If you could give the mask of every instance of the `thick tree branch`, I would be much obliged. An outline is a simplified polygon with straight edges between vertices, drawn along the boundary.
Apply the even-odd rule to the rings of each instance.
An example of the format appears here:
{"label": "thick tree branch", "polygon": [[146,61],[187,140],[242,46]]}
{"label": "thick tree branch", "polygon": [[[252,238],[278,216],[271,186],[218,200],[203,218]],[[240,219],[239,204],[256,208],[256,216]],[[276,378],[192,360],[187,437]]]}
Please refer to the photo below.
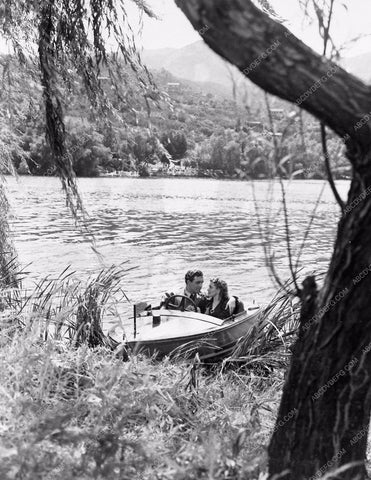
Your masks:
{"label": "thick tree branch", "polygon": [[337,466],[342,469],[335,475],[343,480],[366,479],[365,459],[371,408],[371,332],[370,328],[371,308],[370,300],[371,282],[371,125],[371,88],[333,63],[318,55],[289,33],[284,26],[275,22],[254,6],[250,0],[175,0],[197,30],[204,27],[204,38],[211,48],[236,66],[255,83],[267,91],[304,108],[346,140],[348,157],[353,165],[353,176],[346,206],[340,221],[333,255],[324,285],[318,293],[314,279],[308,279],[303,289],[300,334],[292,350],[292,360],[287,375],[275,428],[268,448],[270,477],[288,480],[304,480],[320,476],[326,467],[326,474],[333,474]]}
{"label": "thick tree branch", "polygon": [[357,122],[361,121],[371,110],[371,88],[332,62],[317,54],[289,32],[282,24],[276,22],[256,7],[251,0],[174,0],[197,30],[209,26],[203,35],[205,42],[216,52],[240,69],[247,77],[266,91],[298,105],[315,116],[346,140],[356,141],[363,151],[367,151],[371,143],[371,127],[367,122],[357,127]]}

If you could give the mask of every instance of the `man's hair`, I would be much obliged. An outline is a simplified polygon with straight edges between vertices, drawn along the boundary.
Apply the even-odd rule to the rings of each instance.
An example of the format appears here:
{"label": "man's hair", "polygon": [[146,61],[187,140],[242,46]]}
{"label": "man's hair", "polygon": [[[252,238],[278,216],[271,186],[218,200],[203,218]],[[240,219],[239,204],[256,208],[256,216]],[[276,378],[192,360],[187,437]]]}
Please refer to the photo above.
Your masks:
{"label": "man's hair", "polygon": [[189,270],[185,275],[185,282],[190,281],[192,282],[193,281],[195,277],[202,276],[204,276],[203,275],[202,271],[198,270]]}

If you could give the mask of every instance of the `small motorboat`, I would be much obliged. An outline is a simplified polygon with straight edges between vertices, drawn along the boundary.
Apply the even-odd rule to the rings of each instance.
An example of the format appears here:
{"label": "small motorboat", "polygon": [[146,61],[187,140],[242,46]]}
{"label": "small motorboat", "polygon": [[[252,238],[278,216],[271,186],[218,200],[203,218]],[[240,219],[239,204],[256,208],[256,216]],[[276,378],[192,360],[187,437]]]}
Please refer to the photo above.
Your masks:
{"label": "small motorboat", "polygon": [[134,332],[126,337],[127,345],[133,353],[143,353],[160,359],[168,355],[175,356],[190,357],[198,353],[201,360],[214,362],[229,355],[239,340],[251,331],[254,326],[260,321],[262,309],[255,304],[245,307],[240,301],[240,307],[237,313],[226,319],[222,320],[215,317],[197,312],[195,307],[194,312],[183,308],[181,309],[171,303],[172,298],[162,307],[152,308],[143,303],[134,306]]}

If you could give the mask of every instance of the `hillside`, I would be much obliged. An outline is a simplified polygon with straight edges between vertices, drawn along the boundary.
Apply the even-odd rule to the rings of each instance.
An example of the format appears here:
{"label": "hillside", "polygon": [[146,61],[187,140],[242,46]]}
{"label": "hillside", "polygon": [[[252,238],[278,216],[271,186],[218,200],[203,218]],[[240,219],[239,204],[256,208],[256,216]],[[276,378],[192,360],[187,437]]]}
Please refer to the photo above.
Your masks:
{"label": "hillside", "polygon": [[[142,57],[148,68],[157,70],[163,67],[177,77],[190,80],[197,82],[213,82],[224,86],[228,91],[232,92],[232,83],[227,62],[220,57],[214,52],[201,40],[180,48],[170,48],[155,50],[144,50]],[[342,59],[340,63],[347,70],[360,78],[366,82],[371,83],[371,51],[364,54],[352,57]],[[237,81],[247,83],[249,91],[255,88],[251,82],[245,80],[242,74],[234,67],[230,67]]]}
{"label": "hillside", "polygon": [[157,69],[164,68],[177,77],[199,82],[214,82],[229,87],[231,86],[228,70],[225,62],[202,41],[198,41],[184,47],[176,49],[144,50],[142,57],[145,64],[151,69]]}
{"label": "hillside", "polygon": [[[277,158],[286,158],[284,167],[280,167],[283,176],[322,178],[324,174],[321,161],[321,145],[319,141],[318,131],[309,115],[303,114],[301,127],[299,114],[292,105],[273,97],[269,98],[274,124],[273,129],[267,117],[267,106],[261,91],[246,80],[238,86],[236,99],[226,85],[215,81],[198,82],[194,80],[180,78],[163,69],[153,71],[154,80],[158,88],[144,95],[133,75],[124,70],[125,82],[122,86],[122,96],[119,102],[116,92],[111,88],[106,72],[102,72],[103,87],[113,109],[106,119],[92,109],[83,95],[82,86],[77,77],[72,89],[66,92],[64,106],[67,136],[67,145],[70,150],[75,173],[79,176],[95,176],[121,172],[134,172],[143,176],[151,174],[172,174],[174,165],[183,173],[191,175],[245,178],[266,178],[276,175],[275,155],[273,155],[273,134],[277,139]],[[10,92],[16,107],[9,114],[12,118],[12,127],[17,134],[9,150],[9,155],[19,173],[30,173],[34,175],[55,175],[55,169],[45,137],[44,119],[40,88],[29,89],[30,79],[19,75]],[[341,144],[329,135],[329,151],[333,153],[333,165],[340,175],[344,175],[345,161],[341,153]],[[10,126],[8,119],[4,117],[4,125]],[[189,56],[189,62],[193,48],[188,48]],[[24,105],[19,102],[23,97]]]}

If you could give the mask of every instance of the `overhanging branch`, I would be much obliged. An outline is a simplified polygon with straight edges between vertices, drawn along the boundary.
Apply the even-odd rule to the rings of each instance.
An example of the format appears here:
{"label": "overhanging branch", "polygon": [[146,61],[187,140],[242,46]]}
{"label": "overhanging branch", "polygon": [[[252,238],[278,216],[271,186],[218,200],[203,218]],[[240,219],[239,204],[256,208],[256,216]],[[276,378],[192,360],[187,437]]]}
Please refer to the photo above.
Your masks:
{"label": "overhanging branch", "polygon": [[240,69],[247,77],[266,91],[298,105],[306,110],[332,129],[341,137],[355,141],[364,149],[369,150],[371,143],[371,130],[366,121],[360,128],[355,127],[371,109],[371,88],[332,62],[320,56],[293,35],[281,24],[276,22],[256,7],[251,0],[174,0],[197,30],[204,29],[203,37],[205,41],[213,50]]}

